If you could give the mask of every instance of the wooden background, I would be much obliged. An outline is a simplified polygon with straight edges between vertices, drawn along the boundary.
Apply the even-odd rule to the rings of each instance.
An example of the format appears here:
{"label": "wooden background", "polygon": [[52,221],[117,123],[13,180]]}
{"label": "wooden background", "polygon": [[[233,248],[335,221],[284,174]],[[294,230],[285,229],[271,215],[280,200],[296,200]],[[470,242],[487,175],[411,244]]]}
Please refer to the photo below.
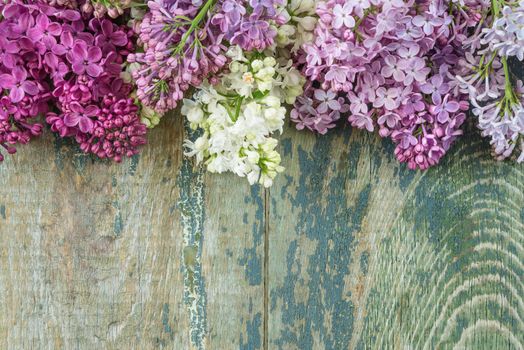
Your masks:
{"label": "wooden background", "polygon": [[370,134],[342,129],[322,138],[287,127],[280,146],[286,171],[269,191],[253,187],[231,175],[207,175],[182,156],[183,126],[180,118],[170,117],[154,130],[141,155],[118,165],[84,156],[74,147],[48,134],[0,164],[0,349],[452,349],[523,349],[524,337],[524,167],[509,162],[497,163],[491,160],[488,145],[472,133],[458,142],[440,166],[424,173],[409,171],[393,159],[393,145]]}

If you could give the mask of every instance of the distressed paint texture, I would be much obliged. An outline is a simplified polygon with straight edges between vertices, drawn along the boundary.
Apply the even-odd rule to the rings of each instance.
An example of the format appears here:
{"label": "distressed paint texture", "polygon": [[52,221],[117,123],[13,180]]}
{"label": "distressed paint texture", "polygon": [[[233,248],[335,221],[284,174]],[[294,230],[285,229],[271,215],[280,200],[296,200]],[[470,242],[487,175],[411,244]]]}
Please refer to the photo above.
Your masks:
{"label": "distressed paint texture", "polygon": [[366,134],[341,130],[330,137],[302,136],[290,130],[282,147],[289,176],[280,178],[271,192],[269,242],[269,349],[522,349],[524,344],[524,226],[522,213],[524,206],[524,167],[510,163],[496,163],[489,157],[489,146],[475,137],[460,141],[441,166],[424,173],[410,172],[393,160],[391,145]]}
{"label": "distressed paint texture", "polygon": [[524,337],[524,167],[510,163],[495,163],[489,156],[488,146],[476,137],[461,140],[442,165],[425,173],[410,172],[392,158],[392,145],[369,134],[342,128],[322,138],[287,127],[280,146],[286,171],[269,192],[230,175],[209,175],[182,155],[183,126],[179,118],[165,118],[161,127],[154,130],[142,154],[119,165],[80,155],[72,144],[47,136],[24,148],[0,166],[0,349],[286,349],[523,349]]}

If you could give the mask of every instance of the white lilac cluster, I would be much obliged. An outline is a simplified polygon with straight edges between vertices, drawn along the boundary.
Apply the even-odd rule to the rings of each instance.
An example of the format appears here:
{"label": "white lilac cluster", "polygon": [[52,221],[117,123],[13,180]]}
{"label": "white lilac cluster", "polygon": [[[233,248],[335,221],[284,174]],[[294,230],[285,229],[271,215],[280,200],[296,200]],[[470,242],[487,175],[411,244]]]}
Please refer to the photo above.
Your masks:
{"label": "white lilac cluster", "polygon": [[276,43],[278,47],[285,48],[287,52],[295,53],[301,48],[304,43],[311,42],[314,40],[314,34],[313,32],[317,22],[317,19],[315,11],[316,5],[315,0],[289,0],[286,7],[282,9],[281,15],[286,19],[286,24],[279,26],[277,32]]}
{"label": "white lilac cluster", "polygon": [[286,111],[284,103],[293,104],[297,96],[302,95],[305,78],[292,66],[291,61],[279,62],[269,54],[252,53],[247,58],[239,47],[235,46],[229,49],[228,54],[231,60],[228,70],[222,73],[218,84],[212,85],[206,82],[198,88],[192,99],[184,99],[182,114],[186,116],[192,129],[201,130],[201,134],[195,141],[186,140],[184,144],[187,149],[186,155],[195,157],[198,163],[203,162],[207,166],[207,170],[213,173],[233,172],[239,176],[247,178],[250,184],[258,183],[270,188],[276,175],[285,169],[280,165],[282,159],[276,150],[277,140],[270,136],[277,131],[282,132]]}
{"label": "white lilac cluster", "polygon": [[524,162],[524,114],[523,83],[511,75],[508,62],[509,57],[514,56],[522,61],[524,56],[524,2],[509,2],[498,0],[493,0],[491,6],[488,11],[484,11],[479,23],[486,23],[490,27],[479,30],[468,40],[469,50],[459,62],[461,69],[456,78],[458,88],[469,94],[473,107],[472,112],[478,119],[478,126],[483,136],[489,138],[496,158],[501,160],[514,156],[518,162]]}

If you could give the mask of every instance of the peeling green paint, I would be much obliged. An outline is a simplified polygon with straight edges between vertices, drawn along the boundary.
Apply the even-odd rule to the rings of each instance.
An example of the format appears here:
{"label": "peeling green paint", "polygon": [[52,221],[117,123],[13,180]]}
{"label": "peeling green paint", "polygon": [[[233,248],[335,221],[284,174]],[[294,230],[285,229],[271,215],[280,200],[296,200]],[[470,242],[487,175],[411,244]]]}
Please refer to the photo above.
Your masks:
{"label": "peeling green paint", "polygon": [[[177,180],[180,190],[180,199],[178,205],[182,219],[184,248],[183,253],[184,285],[184,300],[189,313],[190,325],[190,339],[193,347],[199,350],[203,350],[206,346],[207,324],[206,306],[207,302],[204,279],[202,275],[202,266],[201,261],[205,213],[204,176],[204,170],[201,166],[195,168],[191,159],[184,158]],[[189,128],[185,128],[188,133],[192,133]]]}

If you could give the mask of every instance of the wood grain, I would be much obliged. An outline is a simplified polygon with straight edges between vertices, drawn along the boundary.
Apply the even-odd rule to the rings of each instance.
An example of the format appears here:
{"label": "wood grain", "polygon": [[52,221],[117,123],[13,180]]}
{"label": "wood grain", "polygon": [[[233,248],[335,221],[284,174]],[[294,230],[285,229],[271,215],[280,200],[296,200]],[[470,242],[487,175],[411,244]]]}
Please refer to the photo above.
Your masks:
{"label": "wood grain", "polygon": [[495,163],[488,155],[489,146],[472,137],[462,139],[441,166],[424,173],[409,172],[393,161],[391,145],[366,134],[342,130],[330,137],[308,137],[289,131],[282,146],[289,176],[280,179],[271,192],[269,264],[270,303],[269,322],[269,349],[522,349],[524,342],[524,229],[524,167],[510,163]]}
{"label": "wood grain", "polygon": [[524,167],[509,163],[495,163],[490,157],[487,145],[474,136],[462,139],[441,166],[424,173],[410,172],[393,160],[392,145],[369,134],[342,129],[322,138],[287,127],[280,146],[286,171],[269,191],[247,185],[246,181],[231,175],[208,175],[182,156],[183,125],[180,118],[173,116],[152,132],[149,145],[135,158],[118,165],[84,156],[72,145],[46,135],[0,166],[0,349],[453,349],[523,349],[524,337]]}

